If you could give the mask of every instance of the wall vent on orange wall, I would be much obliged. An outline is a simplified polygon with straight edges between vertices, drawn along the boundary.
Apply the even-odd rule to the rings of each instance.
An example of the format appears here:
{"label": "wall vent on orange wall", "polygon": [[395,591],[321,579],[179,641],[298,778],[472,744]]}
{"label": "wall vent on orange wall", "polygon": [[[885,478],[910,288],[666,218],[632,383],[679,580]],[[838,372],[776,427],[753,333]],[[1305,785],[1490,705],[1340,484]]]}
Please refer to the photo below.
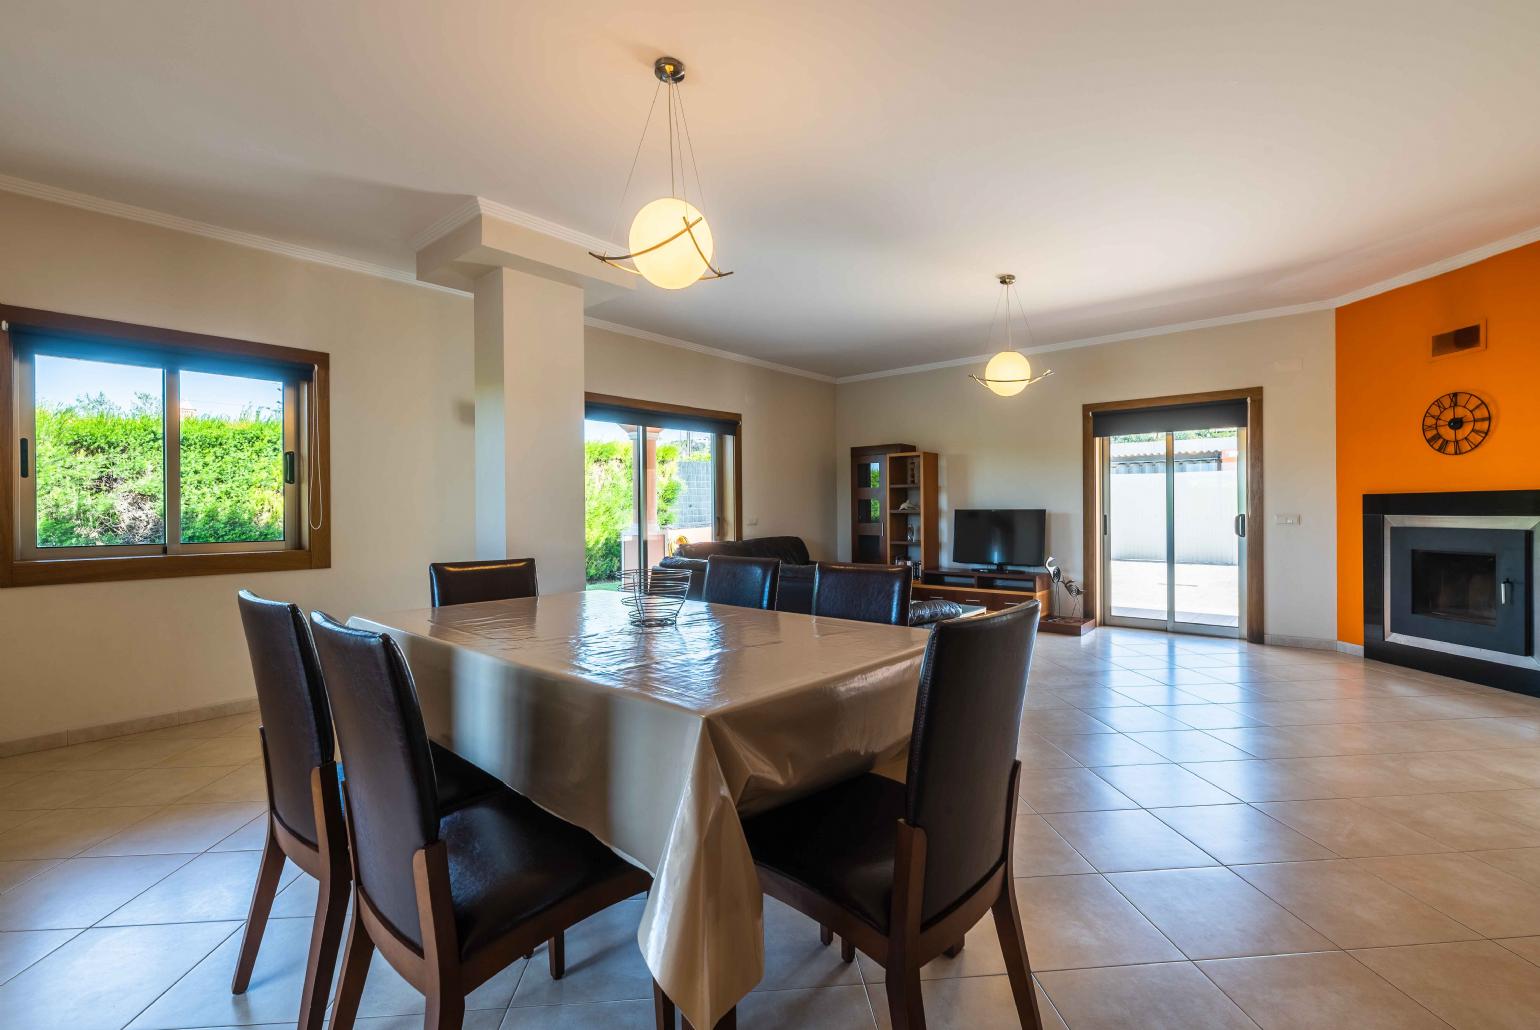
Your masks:
{"label": "wall vent on orange wall", "polygon": [[1484,349],[1486,345],[1486,324],[1484,319],[1483,321],[1432,336],[1431,356],[1435,358]]}

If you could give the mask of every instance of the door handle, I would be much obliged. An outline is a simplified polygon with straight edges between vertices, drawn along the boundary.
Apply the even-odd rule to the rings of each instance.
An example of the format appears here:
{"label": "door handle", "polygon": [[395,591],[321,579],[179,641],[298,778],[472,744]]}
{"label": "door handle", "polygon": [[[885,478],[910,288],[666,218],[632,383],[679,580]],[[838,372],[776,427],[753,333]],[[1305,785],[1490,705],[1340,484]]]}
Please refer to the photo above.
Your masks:
{"label": "door handle", "polygon": [[1245,513],[1240,513],[1235,516],[1234,529],[1235,535],[1240,538],[1246,538],[1246,521],[1247,517]]}
{"label": "door handle", "polygon": [[1505,579],[1499,584],[1499,598],[1500,604],[1505,606],[1512,603],[1513,587],[1512,581]]}
{"label": "door handle", "polygon": [[19,469],[20,478],[28,478],[30,474],[29,463],[29,440],[26,438],[20,438]]}
{"label": "door handle", "polygon": [[1105,536],[1110,534],[1110,525],[1109,516],[1107,513],[1103,513],[1102,518],[1102,534]]}

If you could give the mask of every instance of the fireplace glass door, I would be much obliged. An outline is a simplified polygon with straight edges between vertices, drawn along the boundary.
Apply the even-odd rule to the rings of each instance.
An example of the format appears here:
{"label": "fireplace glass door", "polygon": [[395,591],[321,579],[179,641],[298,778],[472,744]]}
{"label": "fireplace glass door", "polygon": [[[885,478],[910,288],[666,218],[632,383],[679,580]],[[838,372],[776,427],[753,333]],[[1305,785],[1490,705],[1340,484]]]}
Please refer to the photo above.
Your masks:
{"label": "fireplace glass door", "polygon": [[1531,550],[1530,533],[1521,530],[1417,526],[1392,526],[1389,531],[1386,593],[1390,632],[1432,643],[1522,655],[1531,654],[1530,584]]}

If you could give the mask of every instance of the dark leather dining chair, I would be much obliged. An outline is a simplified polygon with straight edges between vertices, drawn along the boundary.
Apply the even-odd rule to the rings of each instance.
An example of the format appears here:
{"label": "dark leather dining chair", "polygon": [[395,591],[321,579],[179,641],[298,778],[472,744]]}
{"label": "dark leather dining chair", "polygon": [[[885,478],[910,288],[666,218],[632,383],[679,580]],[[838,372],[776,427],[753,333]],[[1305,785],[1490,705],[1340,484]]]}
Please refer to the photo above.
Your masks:
{"label": "dark leather dining chair", "polygon": [[[298,1023],[305,1030],[321,1028],[350,896],[351,874],[328,697],[308,625],[298,606],[240,591],[238,602],[253,668],[261,720],[260,729],[268,803],[265,843],[232,985],[232,993],[244,994],[251,978],[286,857],[319,882],[319,888]],[[447,750],[433,746],[439,803],[446,810],[502,787],[500,782]]]}
{"label": "dark leather dining chair", "polygon": [[487,601],[538,596],[537,570],[534,557],[500,560],[433,563],[429,566],[431,603],[433,607]]}
{"label": "dark leather dining chair", "polygon": [[815,570],[812,606],[812,615],[896,625],[908,625],[912,578],[911,567],[858,564],[819,563]]}
{"label": "dark leather dining chair", "polygon": [[745,830],[765,892],[830,928],[886,969],[886,988],[893,1030],[923,1030],[925,1023],[920,991],[920,967],[940,954],[956,954],[968,929],[992,911],[1021,1025],[1028,1030],[1041,1028],[1012,880],[1013,844],[1020,764],[1015,758],[1027,678],[1039,617],[1039,603],[1032,601],[991,615],[942,622],[934,629],[923,660],[905,783],[869,773],[745,821]]}
{"label": "dark leather dining chair", "polygon": [[467,994],[534,948],[578,922],[651,886],[648,874],[626,863],[584,830],[556,818],[512,790],[502,788],[445,813],[438,802],[433,763],[412,676],[398,647],[387,635],[347,628],[321,613],[313,613],[316,645],[330,689],[334,722],[347,774],[343,787],[356,892],[331,1025],[336,1030],[352,1028],[374,950],[426,997],[425,1029],[460,1028]]}
{"label": "dark leather dining chair", "polygon": [[715,554],[708,557],[703,597],[705,602],[768,610],[774,609],[776,603],[780,566],[779,559]]}

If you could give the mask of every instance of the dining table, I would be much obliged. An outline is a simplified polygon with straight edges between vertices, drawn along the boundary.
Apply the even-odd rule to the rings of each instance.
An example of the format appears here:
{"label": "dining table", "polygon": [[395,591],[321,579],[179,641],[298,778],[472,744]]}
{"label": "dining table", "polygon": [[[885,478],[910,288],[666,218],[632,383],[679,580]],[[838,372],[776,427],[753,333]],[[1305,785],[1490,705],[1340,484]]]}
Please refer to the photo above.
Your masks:
{"label": "dining table", "polygon": [[655,980],[695,1028],[714,1028],[761,979],[764,971],[762,895],[740,819],[903,757],[910,736],[927,632],[921,629],[688,601],[673,625],[647,629],[631,624],[622,595],[610,589],[355,616],[350,625],[389,634],[401,648],[412,671],[429,735],[558,817],[581,827],[654,877],[637,931],[640,951]]}

